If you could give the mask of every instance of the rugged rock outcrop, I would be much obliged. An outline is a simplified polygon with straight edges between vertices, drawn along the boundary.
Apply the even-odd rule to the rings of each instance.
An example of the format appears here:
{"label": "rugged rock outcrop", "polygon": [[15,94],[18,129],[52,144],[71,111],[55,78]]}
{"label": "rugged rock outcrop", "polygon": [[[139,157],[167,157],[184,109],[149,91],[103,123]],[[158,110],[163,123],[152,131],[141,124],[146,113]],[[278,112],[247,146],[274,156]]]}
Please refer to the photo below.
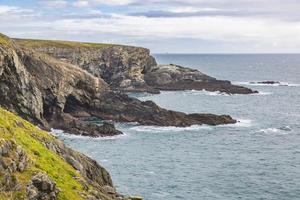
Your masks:
{"label": "rugged rock outcrop", "polygon": [[197,70],[192,69],[183,67],[178,65],[171,64],[169,65],[158,65],[148,70],[145,74],[145,82],[150,86],[160,90],[197,90],[218,91],[223,93],[234,94],[247,94],[256,93],[256,91],[252,91],[251,89],[240,86],[232,85],[230,81],[218,80],[214,78],[202,73]]}
{"label": "rugged rock outcrop", "polygon": [[158,65],[148,49],[137,47],[114,45],[92,44],[71,42],[57,41],[19,40],[15,40],[20,45],[28,47],[47,54],[78,66],[94,75],[103,79],[115,90],[127,91],[144,92],[159,93],[159,90],[199,90],[218,91],[230,94],[245,94],[256,93],[256,91],[240,86],[232,85],[230,81],[217,80],[216,78],[210,77],[196,70],[175,65]]}
{"label": "rugged rock outcrop", "polygon": [[71,102],[65,106],[65,111],[74,115],[75,115],[78,110],[90,113],[91,115],[101,119],[113,120],[123,122],[137,122],[143,125],[173,126],[189,126],[195,124],[205,124],[214,125],[235,123],[237,121],[226,115],[200,114],[186,114],[181,112],[177,112],[164,109],[158,106],[152,101],[140,101],[120,92],[114,92],[110,91],[112,92],[107,92],[102,95],[102,98],[107,100],[111,103],[96,101],[90,104],[86,105],[82,105],[80,102],[76,102],[74,98],[67,99]]}
{"label": "rugged rock outcrop", "polygon": [[63,142],[13,114],[0,108],[0,199],[9,199],[52,200],[56,199],[89,200],[131,200],[132,198],[119,194],[114,187],[110,176],[108,172],[94,160],[84,155],[65,146]]}
{"label": "rugged rock outcrop", "polygon": [[21,146],[16,144],[14,141],[10,140],[4,140],[6,139],[0,137],[0,191],[16,191],[20,190],[21,186],[19,181],[15,174],[17,172],[22,172],[26,169],[29,164],[29,160],[27,155],[26,153]]}
{"label": "rugged rock outcrop", "polygon": [[97,77],[99,77],[106,81],[113,89],[117,89],[129,91],[144,91],[157,92],[159,91],[149,86],[145,83],[144,76],[145,69],[149,69],[153,66],[157,66],[155,59],[150,55],[150,51],[147,49],[138,47],[117,45],[82,43],[74,42],[54,41],[32,40],[24,40],[16,39],[16,41],[19,45],[31,48],[39,52],[46,53],[63,61],[71,63],[80,67]]}
{"label": "rugged rock outcrop", "polygon": [[27,193],[28,200],[53,200],[57,199],[57,195],[59,192],[60,191],[56,188],[56,184],[51,180],[47,174],[39,172],[40,173],[38,173],[32,177],[26,189]]}
{"label": "rugged rock outcrop", "polygon": [[261,84],[270,84],[271,85],[276,84],[280,84],[280,82],[278,81],[260,81],[258,82],[250,82],[252,85],[252,83],[256,84],[254,83]]}
{"label": "rugged rock outcrop", "polygon": [[151,101],[143,102],[118,92],[111,91],[107,83],[102,79],[94,76],[75,65],[58,60],[45,54],[36,52],[31,49],[20,47],[8,38],[9,44],[0,43],[0,105],[45,129],[54,128],[62,129],[77,134],[97,136],[103,136],[120,134],[121,132],[116,130],[113,125],[105,124],[101,126],[91,124],[87,121],[82,120],[83,116],[85,118],[94,116],[104,120],[112,120],[124,122],[136,122],[147,125],[176,126],[188,126],[194,124],[209,124],[214,125],[232,123],[237,122],[229,116],[224,115],[220,116],[209,114],[196,114],[188,115],[184,113],[171,111],[161,108]]}

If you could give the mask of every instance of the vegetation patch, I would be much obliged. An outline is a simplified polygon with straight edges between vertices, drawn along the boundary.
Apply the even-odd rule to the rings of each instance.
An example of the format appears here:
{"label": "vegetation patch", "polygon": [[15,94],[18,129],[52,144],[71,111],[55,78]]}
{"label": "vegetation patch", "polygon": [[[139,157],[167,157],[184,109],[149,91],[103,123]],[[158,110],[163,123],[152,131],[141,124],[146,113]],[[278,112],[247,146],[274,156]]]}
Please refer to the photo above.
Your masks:
{"label": "vegetation patch", "polygon": [[8,46],[11,45],[11,41],[8,37],[3,34],[0,33],[0,45],[4,45]]}
{"label": "vegetation patch", "polygon": [[27,39],[16,39],[15,41],[19,44],[28,47],[47,47],[52,46],[56,47],[69,48],[94,48],[99,49],[111,46],[114,44],[95,43],[79,42],[69,41],[51,40],[45,40]]}
{"label": "vegetation patch", "polygon": [[66,200],[75,200],[82,199],[80,195],[87,192],[83,190],[83,186],[74,178],[82,176],[70,165],[59,156],[45,147],[41,141],[50,141],[56,139],[46,132],[39,129],[28,122],[13,114],[0,108],[0,138],[13,141],[18,145],[20,145],[27,155],[30,163],[28,168],[22,172],[16,172],[14,175],[22,186],[22,190],[7,193],[3,192],[0,193],[0,199],[24,199],[26,195],[26,186],[34,174],[38,172],[42,172],[47,173],[52,180],[56,183],[58,188],[61,190],[57,199]]}

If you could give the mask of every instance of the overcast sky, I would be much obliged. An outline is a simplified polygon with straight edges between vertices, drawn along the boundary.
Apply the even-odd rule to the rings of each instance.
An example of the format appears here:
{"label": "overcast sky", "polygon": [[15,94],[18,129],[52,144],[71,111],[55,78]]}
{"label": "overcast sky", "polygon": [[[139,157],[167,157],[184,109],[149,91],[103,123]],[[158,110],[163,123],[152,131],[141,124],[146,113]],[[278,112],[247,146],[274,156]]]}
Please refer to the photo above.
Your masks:
{"label": "overcast sky", "polygon": [[155,53],[277,53],[300,53],[300,0],[0,0],[0,32],[13,37],[70,40],[94,42],[117,43],[143,46],[151,49]]}

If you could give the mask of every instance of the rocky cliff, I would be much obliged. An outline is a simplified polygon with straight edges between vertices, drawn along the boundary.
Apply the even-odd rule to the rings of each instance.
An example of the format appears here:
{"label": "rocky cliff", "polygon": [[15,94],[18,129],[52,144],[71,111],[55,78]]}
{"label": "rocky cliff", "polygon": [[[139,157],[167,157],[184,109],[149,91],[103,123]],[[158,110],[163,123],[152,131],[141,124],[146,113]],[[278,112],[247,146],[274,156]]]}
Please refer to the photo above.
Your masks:
{"label": "rocky cliff", "polygon": [[159,93],[159,90],[199,90],[218,91],[230,94],[248,94],[257,92],[241,86],[232,85],[230,81],[217,80],[217,79],[204,74],[196,70],[171,64],[169,65],[157,65],[155,59],[150,55],[150,51],[144,48],[127,46],[98,44],[58,41],[34,40],[23,40],[17,39],[16,42],[20,45],[28,47],[40,52],[46,53],[63,61],[71,63],[78,66],[94,75],[103,79],[110,85],[113,90],[130,91],[137,91]]}
{"label": "rocky cliff", "polygon": [[138,122],[145,125],[176,126],[188,126],[194,124],[209,124],[214,125],[232,123],[237,122],[229,116],[225,115],[199,114],[188,114],[167,110],[160,107],[150,101],[143,102],[128,96],[119,92],[112,91],[109,86],[102,78],[96,77],[75,65],[62,61],[50,56],[17,44],[6,36],[2,36],[6,42],[0,43],[0,105],[45,129],[54,128],[62,129],[74,134],[89,135],[94,137],[121,134],[112,124],[105,123],[101,126],[90,123],[84,119],[92,116],[105,120],[112,120],[122,122]]}
{"label": "rocky cliff", "polygon": [[23,199],[32,200],[53,200],[57,199],[64,200],[78,200],[82,199],[91,200],[111,200],[115,199],[126,200],[134,199],[117,193],[114,187],[109,173],[95,161],[88,157],[67,147],[60,141],[46,132],[40,130],[33,125],[9,112],[0,108],[0,199],[14,199],[19,200]]}

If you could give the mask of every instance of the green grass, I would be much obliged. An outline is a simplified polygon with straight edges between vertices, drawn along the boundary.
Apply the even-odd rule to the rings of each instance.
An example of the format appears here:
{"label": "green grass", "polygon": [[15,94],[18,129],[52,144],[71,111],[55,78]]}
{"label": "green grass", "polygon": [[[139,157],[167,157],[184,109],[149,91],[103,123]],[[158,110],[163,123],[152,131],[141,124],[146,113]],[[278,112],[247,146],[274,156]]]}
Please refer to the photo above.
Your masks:
{"label": "green grass", "polygon": [[70,165],[59,156],[53,152],[47,149],[41,141],[47,141],[54,140],[54,137],[44,131],[42,131],[26,121],[18,117],[11,113],[0,108],[0,138],[3,138],[7,140],[13,140],[25,150],[30,160],[29,168],[24,171],[25,172],[15,174],[21,184],[24,186],[22,191],[5,194],[3,193],[0,194],[0,199],[21,199],[26,195],[25,187],[34,173],[41,171],[47,173],[57,185],[57,187],[62,190],[59,194],[58,199],[63,200],[78,200],[82,199],[79,194],[81,192],[86,193],[83,189],[81,184],[73,176],[81,177],[81,175]]}
{"label": "green grass", "polygon": [[68,48],[96,48],[96,49],[108,47],[113,45],[112,44],[96,43],[79,42],[69,41],[51,40],[45,40],[27,39],[16,39],[15,41],[19,44],[24,46],[31,47],[46,47],[50,46]]}
{"label": "green grass", "polygon": [[8,46],[11,45],[11,42],[9,38],[3,34],[0,33],[0,45],[4,45]]}

